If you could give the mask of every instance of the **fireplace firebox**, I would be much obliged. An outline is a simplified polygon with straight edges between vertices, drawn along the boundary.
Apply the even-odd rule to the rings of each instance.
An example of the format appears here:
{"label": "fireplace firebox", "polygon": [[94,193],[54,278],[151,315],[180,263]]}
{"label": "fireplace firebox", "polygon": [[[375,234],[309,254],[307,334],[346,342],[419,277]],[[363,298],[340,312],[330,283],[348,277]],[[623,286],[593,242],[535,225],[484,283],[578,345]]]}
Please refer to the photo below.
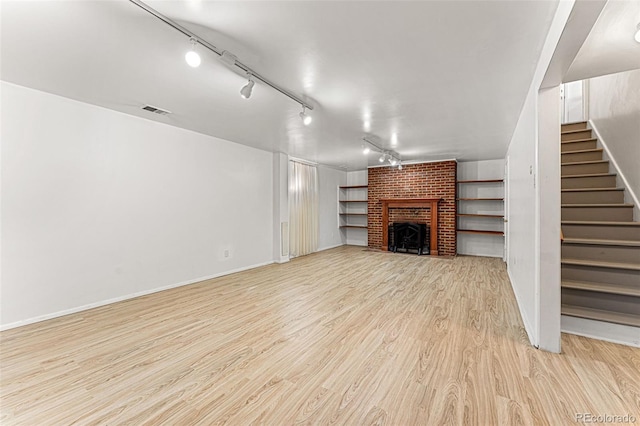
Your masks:
{"label": "fireplace firebox", "polygon": [[429,227],[425,224],[421,223],[403,222],[396,222],[388,226],[388,250],[393,252],[416,253],[419,255],[430,254],[430,242]]}

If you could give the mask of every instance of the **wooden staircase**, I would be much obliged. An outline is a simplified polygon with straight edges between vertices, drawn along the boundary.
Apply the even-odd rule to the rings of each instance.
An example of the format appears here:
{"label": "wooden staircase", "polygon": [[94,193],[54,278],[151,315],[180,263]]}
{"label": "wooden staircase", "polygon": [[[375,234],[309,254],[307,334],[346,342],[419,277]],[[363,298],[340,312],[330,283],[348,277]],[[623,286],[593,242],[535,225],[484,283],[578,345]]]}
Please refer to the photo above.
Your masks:
{"label": "wooden staircase", "polygon": [[624,188],[616,188],[616,174],[609,173],[609,161],[603,159],[603,150],[597,147],[597,141],[585,122],[561,125],[561,214],[563,237],[561,252],[562,310],[563,315],[631,326],[640,327],[640,222],[633,222],[633,205],[624,203]]}

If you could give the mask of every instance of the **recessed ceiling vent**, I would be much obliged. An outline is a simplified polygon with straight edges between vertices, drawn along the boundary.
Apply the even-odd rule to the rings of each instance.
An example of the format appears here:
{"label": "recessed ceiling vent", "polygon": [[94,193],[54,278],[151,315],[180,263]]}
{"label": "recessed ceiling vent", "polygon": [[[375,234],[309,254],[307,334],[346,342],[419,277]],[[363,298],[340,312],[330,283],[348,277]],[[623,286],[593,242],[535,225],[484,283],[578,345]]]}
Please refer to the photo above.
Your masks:
{"label": "recessed ceiling vent", "polygon": [[156,114],[163,115],[168,115],[172,113],[170,111],[159,108],[149,105],[144,105],[146,106],[141,107],[142,109]]}

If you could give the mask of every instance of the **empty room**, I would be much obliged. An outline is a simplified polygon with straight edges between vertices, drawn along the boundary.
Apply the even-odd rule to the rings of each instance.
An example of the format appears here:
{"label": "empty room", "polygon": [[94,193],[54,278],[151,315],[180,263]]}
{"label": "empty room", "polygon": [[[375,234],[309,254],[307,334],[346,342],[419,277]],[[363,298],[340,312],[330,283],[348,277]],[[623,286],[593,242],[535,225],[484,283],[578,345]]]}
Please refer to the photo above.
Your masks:
{"label": "empty room", "polygon": [[492,1],[254,1],[164,0],[0,1],[0,425],[112,425],[489,425],[640,424],[640,0]]}

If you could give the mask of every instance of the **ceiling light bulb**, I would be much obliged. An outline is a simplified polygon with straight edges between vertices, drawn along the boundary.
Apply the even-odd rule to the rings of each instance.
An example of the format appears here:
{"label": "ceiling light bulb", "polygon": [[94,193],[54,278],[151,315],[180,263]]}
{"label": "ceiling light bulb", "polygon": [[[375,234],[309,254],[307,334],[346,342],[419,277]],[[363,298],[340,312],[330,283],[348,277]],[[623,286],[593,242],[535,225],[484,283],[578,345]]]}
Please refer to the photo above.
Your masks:
{"label": "ceiling light bulb", "polygon": [[381,163],[383,163],[385,160],[386,155],[384,154],[380,156],[378,160]]}
{"label": "ceiling light bulb", "polygon": [[195,68],[199,66],[201,63],[201,59],[200,55],[196,52],[196,39],[192,38],[190,40],[192,47],[191,45],[191,50],[186,53],[185,58],[186,61],[188,65]]}
{"label": "ceiling light bulb", "polygon": [[255,82],[249,77],[248,83],[242,88],[240,92],[241,96],[245,99],[249,99],[251,97],[253,86],[254,88]]}
{"label": "ceiling light bulb", "polygon": [[634,38],[636,42],[640,43],[640,22],[637,26],[637,30]]}
{"label": "ceiling light bulb", "polygon": [[370,148],[371,147],[365,146],[364,146],[363,150],[363,154],[367,155],[371,151]]}
{"label": "ceiling light bulb", "polygon": [[302,111],[299,115],[302,120],[302,121],[305,126],[309,125],[312,121],[312,117],[305,112],[305,107],[306,106],[302,105],[303,110]]}
{"label": "ceiling light bulb", "polygon": [[389,159],[391,165],[394,166],[397,164],[397,159],[393,157],[391,157],[390,160]]}

